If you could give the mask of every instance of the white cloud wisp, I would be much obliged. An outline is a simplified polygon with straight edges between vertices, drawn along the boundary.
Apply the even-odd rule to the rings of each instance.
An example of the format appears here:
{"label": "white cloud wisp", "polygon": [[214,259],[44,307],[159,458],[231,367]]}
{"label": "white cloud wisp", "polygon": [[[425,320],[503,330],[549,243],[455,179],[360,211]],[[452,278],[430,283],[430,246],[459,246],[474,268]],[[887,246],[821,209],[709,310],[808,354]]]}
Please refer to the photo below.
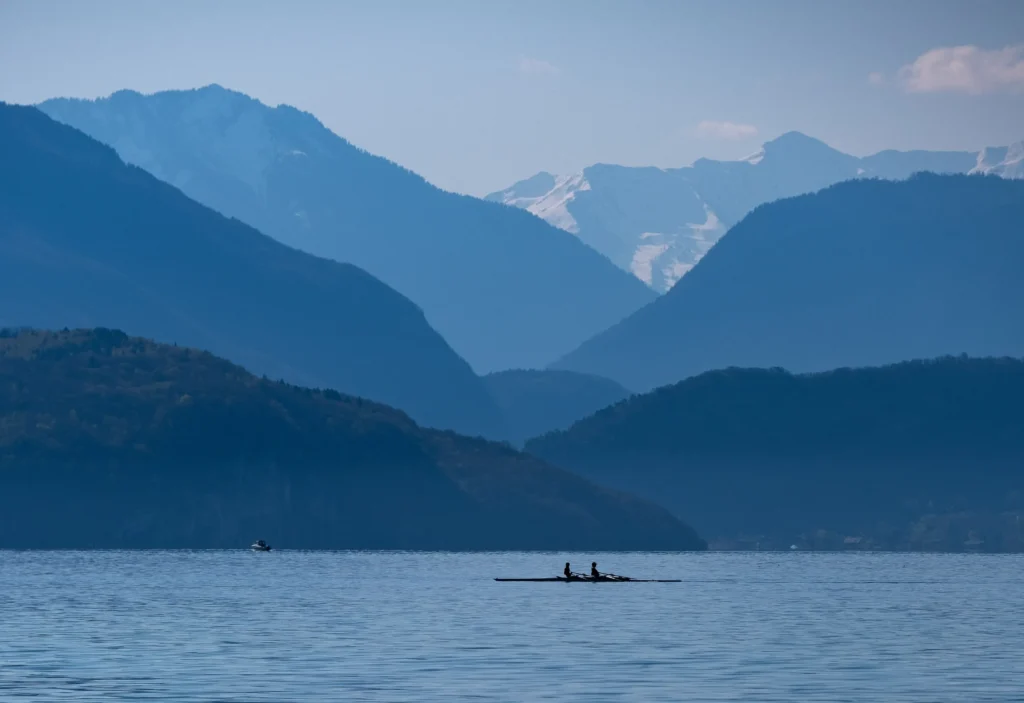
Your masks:
{"label": "white cloud wisp", "polygon": [[561,72],[558,67],[547,61],[529,57],[521,57],[519,63],[519,69],[521,73],[532,75],[557,75]]}
{"label": "white cloud wisp", "polygon": [[754,137],[758,135],[758,130],[754,125],[734,123],[727,121],[721,121],[703,120],[696,126],[696,134],[700,137],[705,138],[737,141]]}
{"label": "white cloud wisp", "polygon": [[1018,45],[996,50],[986,50],[973,45],[936,48],[922,54],[912,63],[901,68],[899,74],[906,90],[915,93],[946,92],[960,92],[974,95],[1024,89],[1024,45]]}

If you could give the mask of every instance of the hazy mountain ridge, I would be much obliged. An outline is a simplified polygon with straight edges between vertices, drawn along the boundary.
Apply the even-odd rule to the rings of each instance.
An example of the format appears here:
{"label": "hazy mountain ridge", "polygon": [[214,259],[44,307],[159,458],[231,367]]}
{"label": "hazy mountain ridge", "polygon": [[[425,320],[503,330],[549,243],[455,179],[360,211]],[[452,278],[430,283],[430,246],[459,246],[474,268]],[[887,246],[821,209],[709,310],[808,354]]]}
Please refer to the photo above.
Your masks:
{"label": "hazy mountain ridge", "polygon": [[[665,292],[693,267],[723,234],[758,205],[782,198],[813,192],[842,181],[857,178],[904,179],[917,172],[956,173],[989,173],[1010,178],[1024,178],[1024,143],[977,152],[901,151],[888,150],[862,158],[845,154],[799,132],[789,132],[767,143],[755,154],[740,161],[699,160],[689,167],[674,169],[596,165],[570,176],[557,177],[544,172],[491,195],[486,199],[522,208],[573,234],[656,289]],[[550,183],[548,192],[538,192],[542,186]]]}
{"label": "hazy mountain ridge", "polygon": [[904,181],[857,180],[760,206],[729,231],[693,271],[664,296],[559,361],[554,367],[600,375],[642,392],[709,370],[728,366],[785,368],[795,372],[817,371],[846,366],[866,366],[965,352],[973,356],[1024,356],[1024,278],[1024,236],[1019,219],[1024,207],[1024,181],[985,176],[944,176],[923,173]]}
{"label": "hazy mountain ridge", "polygon": [[657,506],[596,485],[499,444],[421,428],[395,409],[357,398],[260,379],[209,353],[154,343],[110,330],[96,329],[56,333],[24,332],[0,337],[0,547],[242,547],[259,535],[284,548],[522,549],[701,549],[705,545],[691,530]]}
{"label": "hazy mountain ridge", "polygon": [[612,380],[586,374],[556,370],[511,370],[487,375],[483,380],[502,413],[504,420],[504,437],[518,445],[530,438],[551,431],[566,429],[576,421],[629,396],[631,392]]}
{"label": "hazy mountain ridge", "polygon": [[146,96],[126,90],[97,101],[55,99],[39,106],[45,112],[116,148],[122,157],[182,189],[187,195],[301,250],[360,266],[417,302],[434,328],[479,372],[545,365],[653,299],[655,295],[581,242],[524,213],[437,189],[413,173],[355,147],[328,130],[311,115],[286,106],[270,108],[246,96],[215,86],[196,90],[164,92]]}
{"label": "hazy mountain ridge", "polygon": [[949,358],[872,368],[846,369],[796,376],[779,369],[730,369],[709,372],[623,401],[575,424],[571,429],[530,440],[526,450],[610,485],[653,498],[690,519],[701,533],[723,545],[786,549],[791,543],[817,548],[867,547],[962,550],[978,539],[985,549],[1024,551],[1024,421],[1024,360]]}
{"label": "hazy mountain ridge", "polygon": [[32,108],[0,105],[0,187],[0,326],[70,327],[96,325],[129,328],[154,339],[205,348],[245,365],[251,371],[306,384],[331,387],[398,406],[426,424],[477,433],[496,433],[501,424],[500,414],[480,380],[427,323],[419,307],[361,269],[292,250],[253,229],[190,200],[177,189],[120,160],[114,150]]}

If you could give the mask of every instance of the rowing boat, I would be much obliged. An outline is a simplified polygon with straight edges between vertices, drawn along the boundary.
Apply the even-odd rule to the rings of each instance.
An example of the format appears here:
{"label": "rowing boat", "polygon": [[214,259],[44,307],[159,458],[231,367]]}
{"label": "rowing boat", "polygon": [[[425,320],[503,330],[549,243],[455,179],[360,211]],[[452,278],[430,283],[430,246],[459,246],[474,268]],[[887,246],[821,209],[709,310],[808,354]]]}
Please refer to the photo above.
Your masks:
{"label": "rowing boat", "polygon": [[637,579],[626,577],[601,577],[597,578],[587,577],[566,578],[564,577],[550,577],[548,578],[495,578],[495,581],[502,582],[578,582],[600,583],[601,582],[631,582],[654,583],[678,583],[682,580],[676,579]]}

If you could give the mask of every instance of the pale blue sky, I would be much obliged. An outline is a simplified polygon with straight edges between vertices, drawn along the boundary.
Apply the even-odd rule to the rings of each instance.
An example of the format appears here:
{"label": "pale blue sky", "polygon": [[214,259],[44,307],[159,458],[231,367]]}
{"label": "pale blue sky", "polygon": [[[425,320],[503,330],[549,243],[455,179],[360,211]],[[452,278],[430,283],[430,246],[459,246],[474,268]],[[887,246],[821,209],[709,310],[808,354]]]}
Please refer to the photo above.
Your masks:
{"label": "pale blue sky", "polygon": [[427,0],[308,1],[0,0],[0,101],[30,103],[57,96],[98,97],[126,87],[144,92],[217,83],[274,104],[287,103],[312,112],[334,131],[362,147],[403,164],[448,189],[481,195],[544,169],[565,174],[595,162],[684,166],[699,157],[738,158],[754,151],[763,140],[797,129],[859,156],[885,148],[972,149],[1024,139],[1024,1],[942,0],[665,2]]}

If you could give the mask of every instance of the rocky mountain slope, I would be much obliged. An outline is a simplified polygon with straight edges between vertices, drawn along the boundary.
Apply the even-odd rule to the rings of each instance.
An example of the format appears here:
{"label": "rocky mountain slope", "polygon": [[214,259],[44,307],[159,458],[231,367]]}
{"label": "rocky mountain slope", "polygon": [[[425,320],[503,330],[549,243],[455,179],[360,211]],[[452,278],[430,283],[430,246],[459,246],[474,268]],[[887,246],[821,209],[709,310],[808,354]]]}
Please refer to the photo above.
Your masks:
{"label": "rocky mountain slope", "polygon": [[187,198],[181,191],[122,161],[112,149],[32,108],[0,105],[0,326],[68,327],[103,326],[126,328],[161,341],[205,348],[241,364],[253,372],[309,385],[333,388],[397,406],[427,425],[492,435],[501,425],[500,414],[480,379],[427,322],[419,307],[361,269],[299,252]]}
{"label": "rocky mountain slope", "polygon": [[653,299],[654,293],[573,236],[523,212],[440,190],[412,172],[359,149],[329,130],[312,116],[288,106],[270,107],[244,95],[214,85],[196,90],[163,92],[148,96],[126,90],[97,101],[57,99],[39,105],[48,114],[115,148],[125,161],[145,169],[200,202],[305,252],[360,266],[421,306],[429,322],[479,374],[512,368],[540,368]]}

